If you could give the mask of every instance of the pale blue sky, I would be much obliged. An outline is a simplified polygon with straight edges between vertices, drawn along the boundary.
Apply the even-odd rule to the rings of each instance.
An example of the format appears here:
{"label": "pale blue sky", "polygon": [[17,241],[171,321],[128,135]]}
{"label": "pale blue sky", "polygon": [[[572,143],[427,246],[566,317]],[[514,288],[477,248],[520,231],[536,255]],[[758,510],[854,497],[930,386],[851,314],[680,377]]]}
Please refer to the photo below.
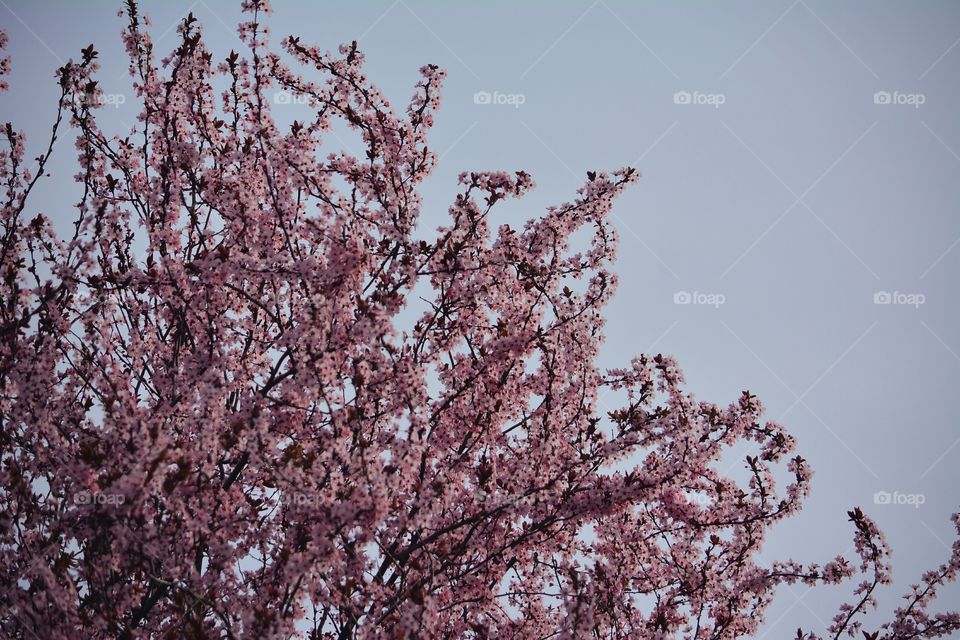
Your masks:
{"label": "pale blue sky", "polygon": [[[920,573],[945,559],[952,541],[949,515],[960,507],[960,431],[955,401],[960,381],[960,307],[955,279],[960,271],[960,119],[960,4],[948,2],[629,2],[618,0],[551,2],[274,2],[274,37],[295,33],[328,49],[357,38],[367,55],[369,74],[395,104],[405,104],[422,63],[438,63],[450,73],[432,141],[443,160],[425,188],[424,227],[442,223],[460,171],[471,169],[527,170],[540,186],[507,214],[517,221],[571,197],[587,170],[636,165],[645,177],[618,202],[620,288],[611,306],[603,364],[620,367],[635,353],[653,350],[676,355],[698,397],[726,404],[747,387],[799,438],[799,451],[817,471],[805,513],[775,529],[763,556],[814,561],[850,550],[851,534],[844,512],[859,504],[881,524],[894,548],[895,587],[880,593],[881,609],[889,612]],[[108,93],[129,95],[114,1],[77,3],[1,0],[0,25],[9,32],[13,66],[10,92],[0,98],[3,120],[12,120],[37,142],[48,129],[55,97],[54,68],[92,41],[102,53],[101,84]],[[174,24],[190,8],[203,24],[217,58],[236,46],[237,2],[145,2],[161,52],[174,47]],[[801,586],[783,590],[768,614],[769,638],[790,636],[798,626],[822,630],[848,588],[807,591]],[[49,180],[31,206],[66,225],[70,212],[73,148],[61,143]],[[924,495],[922,506],[873,504],[878,491]],[[677,292],[722,295],[723,305],[674,304]],[[108,114],[120,131],[132,119],[133,106],[130,99]],[[476,104],[479,91],[515,96],[502,101],[522,104]],[[960,588],[944,590],[943,604],[960,603]],[[874,304],[877,292],[897,292],[892,304]]]}

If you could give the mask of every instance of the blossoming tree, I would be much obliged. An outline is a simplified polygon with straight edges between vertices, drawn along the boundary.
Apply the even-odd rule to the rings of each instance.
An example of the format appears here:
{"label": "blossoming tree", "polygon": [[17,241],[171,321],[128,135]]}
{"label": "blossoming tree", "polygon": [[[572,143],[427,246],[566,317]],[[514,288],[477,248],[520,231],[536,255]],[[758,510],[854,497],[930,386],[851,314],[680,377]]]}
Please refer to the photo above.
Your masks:
{"label": "blossoming tree", "polygon": [[[60,97],[52,134],[34,161],[26,161],[25,136],[7,123],[0,172],[4,188],[0,245],[0,629],[7,638],[737,638],[754,634],[779,583],[838,583],[861,571],[866,576],[825,634],[894,639],[941,637],[960,629],[960,614],[928,614],[929,601],[960,567],[960,542],[944,565],[924,575],[889,623],[874,631],[860,630],[860,619],[890,575],[883,535],[859,508],[850,512],[859,560],[803,566],[791,561],[759,565],[756,554],[770,526],[800,509],[811,473],[782,426],[761,420],[762,403],[747,391],[727,408],[693,400],[673,359],[640,355],[621,370],[601,371],[594,365],[603,334],[603,307],[613,293],[615,234],[607,218],[617,196],[639,176],[633,168],[589,175],[575,198],[518,227],[489,225],[490,209],[534,187],[528,173],[465,173],[446,226],[430,241],[418,239],[419,186],[437,161],[427,144],[444,72],[426,65],[408,107],[398,113],[367,78],[356,42],[331,55],[292,36],[282,40],[284,56],[268,50],[265,1],[247,0],[239,33],[248,50],[215,61],[192,14],[180,23],[178,48],[158,61],[146,20],[129,0],[123,37],[140,110],[136,127],[125,136],[110,135],[98,126],[97,57],[92,45],[58,71]],[[75,127],[79,190],[72,234],[59,238],[46,217],[28,212],[28,197],[45,173],[54,144],[67,125]],[[271,115],[268,92],[283,90],[309,103],[312,118],[281,130]],[[364,155],[320,152],[336,119],[358,132]],[[731,444],[753,441],[743,483],[718,472],[715,465]],[[431,291],[422,316],[404,329],[398,317],[418,285]],[[609,389],[628,398],[620,410],[599,413],[597,397]],[[570,238],[582,229],[593,235],[582,247]]]}

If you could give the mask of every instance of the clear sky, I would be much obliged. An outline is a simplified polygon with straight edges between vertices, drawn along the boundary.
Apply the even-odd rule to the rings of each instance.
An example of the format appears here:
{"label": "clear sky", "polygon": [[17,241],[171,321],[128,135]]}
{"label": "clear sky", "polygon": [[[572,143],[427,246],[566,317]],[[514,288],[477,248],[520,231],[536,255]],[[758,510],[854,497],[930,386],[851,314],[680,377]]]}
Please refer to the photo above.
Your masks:
{"label": "clear sky", "polygon": [[[764,400],[770,417],[787,425],[816,472],[805,512],[772,531],[763,557],[816,561],[851,551],[852,531],[844,513],[857,504],[878,521],[894,548],[894,587],[880,592],[881,611],[890,611],[921,572],[945,560],[952,540],[949,515],[960,508],[960,416],[960,307],[956,283],[960,260],[960,4],[953,2],[814,1],[630,2],[625,0],[438,2],[414,0],[314,3],[274,0],[273,39],[292,33],[330,49],[356,38],[367,55],[369,75],[396,105],[406,104],[422,63],[438,63],[450,73],[431,144],[443,157],[425,189],[424,228],[442,223],[461,171],[475,169],[527,170],[539,184],[536,191],[507,210],[516,222],[571,198],[589,170],[636,165],[645,176],[615,207],[620,238],[618,293],[610,308],[602,365],[621,366],[641,351],[675,354],[698,398],[727,404],[746,388]],[[119,37],[118,1],[72,2],[0,0],[0,26],[9,32],[13,68],[10,92],[0,97],[1,121],[12,120],[36,145],[49,128],[55,103],[54,69],[92,41],[101,54],[100,84],[115,100],[100,122],[125,130],[135,114]],[[238,2],[156,0],[142,4],[152,17],[158,51],[174,48],[176,21],[192,9],[217,59],[237,47]],[[767,619],[768,638],[790,637],[798,626],[823,630],[849,587],[820,589],[783,588]],[[66,138],[55,154],[54,180],[45,182],[31,206],[65,226],[71,218],[73,150]],[[942,591],[941,604],[960,604],[960,587]]]}

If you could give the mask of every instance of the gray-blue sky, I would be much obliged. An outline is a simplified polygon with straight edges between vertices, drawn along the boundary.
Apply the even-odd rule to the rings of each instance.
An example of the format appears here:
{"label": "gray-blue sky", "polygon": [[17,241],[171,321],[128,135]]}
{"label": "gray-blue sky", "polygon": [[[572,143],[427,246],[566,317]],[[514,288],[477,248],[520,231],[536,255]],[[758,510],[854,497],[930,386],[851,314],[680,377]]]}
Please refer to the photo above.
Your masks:
{"label": "gray-blue sky", "polygon": [[[952,540],[949,516],[960,504],[960,432],[954,401],[960,380],[960,308],[955,281],[960,265],[960,120],[960,5],[948,2],[629,2],[623,1],[442,3],[417,0],[309,3],[275,1],[274,38],[293,32],[328,49],[357,38],[368,57],[369,74],[396,105],[408,100],[420,65],[434,61],[450,73],[432,141],[443,160],[425,188],[424,227],[442,224],[461,170],[522,168],[533,174],[539,189],[508,210],[517,221],[571,197],[588,170],[637,165],[645,176],[615,208],[621,239],[618,294],[611,305],[602,365],[622,366],[632,354],[653,350],[676,354],[692,390],[702,399],[726,403],[747,387],[798,437],[800,452],[817,470],[805,513],[773,530],[763,556],[817,560],[850,550],[851,532],[844,512],[858,504],[876,518],[894,546],[895,587],[881,593],[881,609],[890,610],[921,571],[942,561]],[[0,98],[4,118],[27,130],[35,145],[47,131],[55,99],[54,68],[92,41],[101,52],[103,89],[128,99],[107,115],[121,131],[134,115],[113,1],[79,3],[2,0],[0,23],[9,33],[13,67],[10,93]],[[190,9],[197,15],[218,58],[240,44],[235,39],[236,2],[145,2],[161,52],[174,47],[176,21]],[[784,637],[798,626],[821,629],[848,588],[808,591],[801,586],[782,590],[768,617],[769,637]],[[64,224],[70,215],[73,150],[65,139],[56,153],[53,174],[31,206]],[[924,495],[922,506],[874,504],[878,491]],[[723,295],[722,305],[674,303],[677,292]],[[505,101],[523,104],[477,104],[476,93]],[[898,292],[890,304],[874,304],[877,292]],[[960,588],[944,590],[943,603],[960,602]]]}

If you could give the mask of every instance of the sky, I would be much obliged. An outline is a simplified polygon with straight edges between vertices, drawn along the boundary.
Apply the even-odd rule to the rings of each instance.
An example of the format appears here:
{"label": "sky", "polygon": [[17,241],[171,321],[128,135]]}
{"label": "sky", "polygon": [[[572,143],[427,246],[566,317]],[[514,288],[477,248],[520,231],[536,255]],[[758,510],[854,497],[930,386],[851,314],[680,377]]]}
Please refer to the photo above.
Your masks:
{"label": "sky", "polygon": [[[960,2],[848,1],[629,2],[624,0],[447,2],[412,0],[303,2],[274,0],[273,40],[292,33],[328,49],[357,39],[371,77],[395,105],[407,103],[422,64],[437,63],[449,72],[431,143],[442,159],[424,188],[423,228],[444,224],[462,170],[525,170],[539,187],[503,213],[516,223],[572,198],[588,172],[635,165],[644,177],[618,201],[613,214],[620,237],[617,295],[610,305],[601,366],[624,366],[634,354],[663,352],[676,356],[696,397],[725,405],[746,388],[763,399],[769,418],[785,424],[816,473],[804,513],[773,528],[762,558],[824,561],[853,549],[846,511],[859,505],[881,525],[894,549],[894,586],[879,593],[881,612],[889,612],[923,571],[945,560],[953,540],[950,514],[960,509],[960,431],[955,400],[960,390],[960,305],[956,281],[960,266]],[[0,121],[12,120],[36,147],[52,123],[57,87],[53,71],[90,42],[101,52],[100,84],[109,97],[100,125],[127,130],[136,113],[119,36],[118,1],[0,0],[0,25],[10,35],[11,91],[0,97]],[[204,26],[207,45],[219,59],[237,47],[238,3],[210,0],[144,1],[159,52],[175,47],[175,23],[191,10]],[[823,630],[850,588],[782,587],[763,627],[767,638],[791,636],[797,627]],[[72,216],[74,151],[65,137],[51,161],[52,180],[42,183],[31,205],[66,229]],[[960,587],[943,590],[939,607],[960,602]],[[275,114],[302,109],[276,95]],[[332,148],[356,144],[332,139]]]}

